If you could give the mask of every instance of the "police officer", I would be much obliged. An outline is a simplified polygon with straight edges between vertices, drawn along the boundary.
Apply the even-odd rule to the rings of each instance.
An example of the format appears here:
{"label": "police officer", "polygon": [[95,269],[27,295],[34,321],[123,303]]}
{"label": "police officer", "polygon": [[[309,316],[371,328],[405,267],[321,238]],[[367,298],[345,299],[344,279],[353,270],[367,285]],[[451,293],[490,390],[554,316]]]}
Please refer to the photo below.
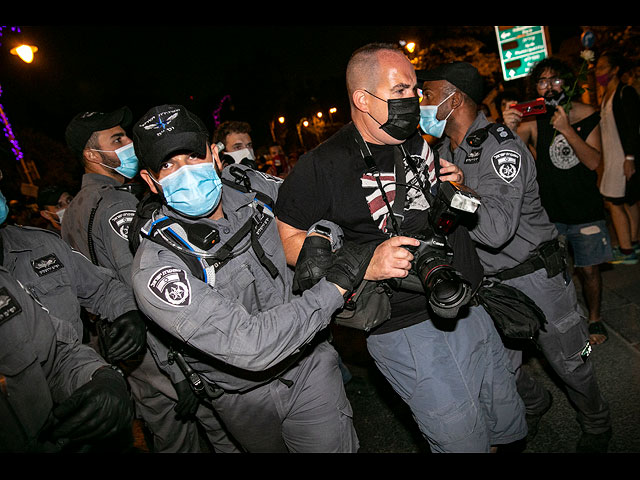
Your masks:
{"label": "police officer", "polygon": [[[342,247],[337,254],[342,260],[318,285],[298,298],[291,295],[293,271],[287,266],[271,208],[281,181],[243,165],[231,165],[222,172],[217,146],[210,147],[208,132],[200,119],[180,105],[160,105],[149,110],[133,127],[134,148],[143,166],[141,176],[161,201],[150,211],[134,261],[132,276],[135,294],[142,311],[176,340],[174,346],[208,391],[207,400],[219,414],[231,434],[249,452],[356,452],[359,443],[352,422],[352,411],[342,383],[337,354],[325,337],[332,313],[343,305],[343,297],[363,275],[371,254],[367,249]],[[200,419],[205,409],[197,410]]]}
{"label": "police officer", "polygon": [[[109,113],[97,112],[84,112],[75,116],[68,125],[65,134],[68,147],[81,162],[85,170],[80,190],[66,209],[61,231],[62,238],[73,248],[81,252],[95,264],[109,269],[115,273],[121,282],[130,288],[132,255],[128,247],[127,232],[138,201],[125,182],[135,177],[138,171],[138,163],[131,140],[124,130],[131,123],[132,113],[127,106]],[[140,339],[140,353],[127,361],[127,376],[138,412],[153,435],[153,450],[157,452],[200,452],[200,443],[195,421],[179,421],[175,418],[176,408],[187,415],[190,408],[183,410],[184,406],[193,404],[193,396],[187,384],[179,376],[179,371],[172,375],[172,367],[164,364],[162,373],[149,351],[157,341],[152,335],[147,333],[144,321],[131,319],[122,327],[135,338]]]}
{"label": "police officer", "polygon": [[[14,278],[5,268],[0,266],[0,398],[0,451],[25,453],[46,452],[126,451],[130,445],[133,408],[123,375],[112,368],[92,349],[80,343],[72,325],[49,314]],[[116,444],[124,449],[113,448]]]}
{"label": "police officer", "polygon": [[9,225],[0,216],[0,263],[40,302],[55,316],[71,323],[79,338],[83,338],[82,306],[88,311],[111,325],[109,337],[104,339],[108,344],[105,351],[101,353],[112,362],[123,360],[135,354],[144,340],[131,335],[124,327],[132,317],[134,322],[141,322],[136,303],[131,290],[116,278],[112,271],[94,265],[80,253],[74,251],[56,234],[37,227]]}
{"label": "police officer", "polygon": [[[595,376],[593,365],[588,359],[590,348],[585,320],[578,306],[575,288],[566,269],[563,249],[558,239],[558,233],[542,206],[539,198],[534,159],[521,140],[503,125],[490,123],[477,107],[483,99],[483,80],[476,68],[466,62],[454,62],[426,71],[420,71],[417,75],[424,88],[420,124],[425,133],[437,138],[446,136],[437,146],[440,157],[459,166],[464,172],[465,184],[476,191],[482,199],[476,223],[470,231],[487,276],[495,278],[521,290],[535,301],[545,314],[547,323],[539,333],[537,342],[548,361],[567,387],[567,394],[576,408],[582,433],[577,447],[578,451],[605,451],[611,434],[609,407],[601,395]],[[518,373],[518,389],[527,407],[530,429],[535,433],[539,419],[551,406],[550,394],[521,368],[522,351],[511,349],[510,353]]]}

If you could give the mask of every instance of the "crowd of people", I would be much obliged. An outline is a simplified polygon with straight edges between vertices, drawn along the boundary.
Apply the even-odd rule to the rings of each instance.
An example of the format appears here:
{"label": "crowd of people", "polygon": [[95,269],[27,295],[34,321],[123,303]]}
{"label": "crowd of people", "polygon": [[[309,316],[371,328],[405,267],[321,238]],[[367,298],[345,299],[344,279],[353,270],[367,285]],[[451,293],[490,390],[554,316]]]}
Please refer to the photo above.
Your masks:
{"label": "crowd of people", "polygon": [[[0,362],[0,452],[134,452],[134,422],[143,423],[148,450],[159,453],[238,452],[356,453],[360,445],[345,387],[345,367],[331,340],[331,322],[346,312],[366,320],[366,347],[376,367],[407,406],[432,452],[489,453],[531,440],[554,398],[524,367],[522,350],[533,341],[562,382],[581,429],[576,452],[606,452],[612,433],[609,404],[600,391],[589,354],[608,337],[600,317],[601,263],[637,263],[639,180],[635,168],[640,149],[638,92],[621,79],[625,69],[613,51],[599,57],[595,73],[605,93],[599,110],[565,94],[574,74],[566,63],[554,57],[541,61],[531,73],[528,96],[503,91],[498,121],[489,120],[481,107],[486,96],[483,79],[471,63],[454,62],[419,71],[396,46],[374,43],[354,51],[346,68],[346,85],[351,104],[351,122],[296,161],[275,144],[256,156],[249,122],[227,120],[210,133],[200,118],[181,105],[156,105],[137,120],[126,106],[110,112],[83,111],[72,118],[64,131],[68,148],[84,168],[79,190],[51,184],[38,189],[38,217],[18,217],[1,194],[0,331],[5,340]],[[515,334],[517,317],[497,319],[489,304],[476,299],[497,285],[516,290],[544,320],[525,336]],[[533,97],[544,97],[545,113],[527,116],[514,103]],[[588,313],[580,307],[572,275],[574,268],[586,294]]]}

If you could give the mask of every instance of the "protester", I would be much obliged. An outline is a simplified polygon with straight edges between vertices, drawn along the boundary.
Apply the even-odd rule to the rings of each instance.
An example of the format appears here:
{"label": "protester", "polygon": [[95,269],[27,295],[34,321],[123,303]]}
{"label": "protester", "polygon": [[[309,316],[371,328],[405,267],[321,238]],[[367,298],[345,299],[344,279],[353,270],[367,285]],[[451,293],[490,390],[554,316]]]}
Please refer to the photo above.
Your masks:
{"label": "protester", "polygon": [[595,71],[597,83],[605,89],[600,108],[603,161],[604,164],[600,184],[600,189],[610,214],[618,245],[614,250],[614,260],[610,263],[633,265],[637,264],[640,248],[638,236],[640,224],[640,173],[637,173],[640,160],[640,98],[634,88],[620,81],[620,77],[624,72],[623,57],[614,51],[603,53],[598,59]]}
{"label": "protester", "polygon": [[503,113],[507,126],[517,133],[526,145],[531,146],[536,154],[536,167],[541,203],[560,234],[565,236],[572,255],[575,271],[579,278],[588,310],[589,334],[591,344],[600,344],[607,340],[607,331],[601,320],[602,281],[600,265],[612,260],[613,256],[603,200],[598,188],[598,170],[601,164],[600,115],[594,108],[566,95],[566,86],[575,84],[575,76],[567,62],[553,57],[537,62],[530,74],[530,95],[545,98],[546,113],[526,117],[516,108],[505,108]]}
{"label": "protester", "polygon": [[256,157],[253,148],[253,142],[250,135],[251,131],[251,127],[249,123],[240,121],[226,121],[221,123],[215,131],[212,140],[213,144],[220,143],[222,147],[220,155],[221,160],[224,166],[236,163],[244,164],[252,168],[257,169]]}

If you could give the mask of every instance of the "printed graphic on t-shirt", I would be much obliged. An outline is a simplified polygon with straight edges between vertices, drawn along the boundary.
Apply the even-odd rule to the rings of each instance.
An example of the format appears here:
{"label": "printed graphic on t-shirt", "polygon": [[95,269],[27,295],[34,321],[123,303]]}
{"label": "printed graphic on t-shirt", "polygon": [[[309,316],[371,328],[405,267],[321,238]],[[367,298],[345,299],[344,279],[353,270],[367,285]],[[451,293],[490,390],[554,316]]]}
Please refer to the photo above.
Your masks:
{"label": "printed graphic on t-shirt", "polygon": [[[405,162],[406,196],[404,210],[413,209],[422,211],[429,208],[429,204],[421,189],[420,184],[430,187],[436,183],[434,156],[433,152],[425,141],[421,154],[411,156],[415,163],[418,177]],[[365,173],[361,179],[361,184],[367,193],[366,199],[372,218],[380,230],[386,231],[389,215],[389,210],[384,200],[376,179],[378,175],[390,206],[392,209],[396,195],[396,179],[395,172],[380,172],[379,174]]]}
{"label": "printed graphic on t-shirt", "polygon": [[557,168],[565,170],[574,167],[580,162],[574,151],[566,139],[563,134],[557,134],[553,142],[549,148],[549,152],[552,164]]}

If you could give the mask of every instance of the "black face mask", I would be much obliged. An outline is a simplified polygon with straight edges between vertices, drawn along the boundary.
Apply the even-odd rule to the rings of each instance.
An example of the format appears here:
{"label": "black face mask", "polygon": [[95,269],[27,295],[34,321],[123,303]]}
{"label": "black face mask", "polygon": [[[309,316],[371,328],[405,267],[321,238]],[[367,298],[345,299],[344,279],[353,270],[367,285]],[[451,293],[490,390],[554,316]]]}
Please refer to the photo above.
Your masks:
{"label": "black face mask", "polygon": [[384,124],[380,124],[380,122],[368,113],[375,121],[381,125],[380,128],[392,137],[398,140],[405,140],[415,132],[418,126],[420,118],[420,109],[419,98],[415,97],[385,100],[365,90],[363,90],[378,99],[387,103],[388,107],[388,119]]}

